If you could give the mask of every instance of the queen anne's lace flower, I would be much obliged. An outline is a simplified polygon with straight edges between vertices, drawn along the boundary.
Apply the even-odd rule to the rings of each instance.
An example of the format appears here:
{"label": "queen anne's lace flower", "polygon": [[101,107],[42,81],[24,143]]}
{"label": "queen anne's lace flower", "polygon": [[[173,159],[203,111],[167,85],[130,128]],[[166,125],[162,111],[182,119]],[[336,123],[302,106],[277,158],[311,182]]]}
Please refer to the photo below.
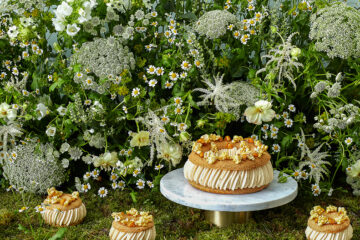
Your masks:
{"label": "queen anne's lace flower", "polygon": [[319,10],[311,16],[311,25],[309,37],[316,41],[315,46],[316,50],[326,52],[330,58],[339,57],[345,59],[349,57],[354,57],[356,58],[360,56],[360,12],[352,7],[347,5],[346,3],[337,2]]}
{"label": "queen anne's lace flower", "polygon": [[58,161],[59,153],[55,150],[51,144],[38,144],[37,141],[32,141],[24,144],[15,146],[11,150],[17,154],[16,160],[12,162],[6,161],[3,167],[4,175],[11,185],[15,186],[17,189],[22,188],[26,191],[34,193],[46,193],[48,188],[61,185],[65,179],[64,173],[64,169]]}
{"label": "queen anne's lace flower", "polygon": [[239,29],[241,29],[241,23],[237,18],[236,16],[229,12],[225,10],[216,10],[207,12],[202,16],[199,19],[195,24],[193,29],[201,35],[205,35],[207,38],[211,39],[215,39],[220,37],[226,34],[227,28],[228,25],[231,24],[235,25]]}

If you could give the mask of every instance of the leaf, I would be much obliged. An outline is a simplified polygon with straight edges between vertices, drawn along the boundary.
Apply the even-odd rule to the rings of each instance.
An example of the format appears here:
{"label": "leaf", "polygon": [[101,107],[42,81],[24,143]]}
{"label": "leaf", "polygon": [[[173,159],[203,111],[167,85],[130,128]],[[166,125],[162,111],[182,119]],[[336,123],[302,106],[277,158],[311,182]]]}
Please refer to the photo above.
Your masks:
{"label": "leaf", "polygon": [[58,81],[54,82],[49,88],[50,93],[51,92],[55,90],[56,88],[60,88],[61,86],[65,81],[64,79],[60,78],[59,77]]}
{"label": "leaf", "polygon": [[133,202],[136,203],[137,201],[136,197],[137,193],[137,192],[132,191],[130,194],[131,197]]}
{"label": "leaf", "polygon": [[30,231],[22,225],[20,224],[18,224],[18,228],[19,230],[25,232],[23,233],[27,233]]}
{"label": "leaf", "polygon": [[67,228],[61,228],[50,238],[49,239],[49,240],[53,240],[62,239],[67,230]]}
{"label": "leaf", "polygon": [[192,12],[188,12],[188,13],[183,14],[179,16],[179,18],[184,20],[195,21],[197,20],[197,16]]}
{"label": "leaf", "polygon": [[288,135],[284,137],[283,138],[281,142],[281,147],[284,149],[288,147],[292,142],[293,138],[292,140],[292,135]]}

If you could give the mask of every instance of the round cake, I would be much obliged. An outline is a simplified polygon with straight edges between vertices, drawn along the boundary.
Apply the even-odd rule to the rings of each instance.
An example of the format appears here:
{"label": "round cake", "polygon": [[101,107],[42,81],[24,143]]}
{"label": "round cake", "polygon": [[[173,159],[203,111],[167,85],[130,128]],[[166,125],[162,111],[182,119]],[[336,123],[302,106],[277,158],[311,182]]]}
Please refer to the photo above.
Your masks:
{"label": "round cake", "polygon": [[139,212],[133,208],[130,210],[125,212],[118,212],[111,214],[114,219],[109,235],[111,240],[155,240],[156,235],[155,224],[154,226],[153,216],[148,213],[150,212]]}
{"label": "round cake", "polygon": [[228,135],[224,138],[217,135],[212,134],[208,135],[204,135],[194,143],[192,150],[184,167],[184,175],[191,185],[201,190],[214,193],[227,194],[244,194],[257,192],[267,187],[273,179],[273,169],[270,161],[271,157],[267,150],[268,147],[260,142],[251,138],[243,138],[240,136],[234,136],[232,140]]}
{"label": "round cake", "polygon": [[338,208],[334,206],[327,206],[326,210],[319,206],[315,206],[310,213],[311,216],[308,220],[308,226],[306,229],[305,233],[308,240],[325,240],[329,239],[334,240],[350,240],[353,235],[353,229],[351,225],[345,209],[341,207]]}
{"label": "round cake", "polygon": [[82,222],[86,215],[86,210],[85,206],[79,196],[79,192],[74,192],[71,194],[66,194],[60,191],[58,191],[54,188],[50,188],[48,191],[48,197],[44,200],[45,210],[41,213],[42,217],[47,224],[54,226],[60,227],[67,226],[76,225]]}

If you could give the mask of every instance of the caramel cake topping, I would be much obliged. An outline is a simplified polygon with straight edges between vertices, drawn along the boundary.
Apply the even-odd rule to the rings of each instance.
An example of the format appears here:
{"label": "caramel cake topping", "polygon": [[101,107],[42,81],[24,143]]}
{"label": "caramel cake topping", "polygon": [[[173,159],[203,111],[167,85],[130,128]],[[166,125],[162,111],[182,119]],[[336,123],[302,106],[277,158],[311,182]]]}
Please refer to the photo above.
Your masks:
{"label": "caramel cake topping", "polygon": [[151,224],[153,224],[153,216],[148,213],[150,212],[139,212],[134,208],[133,208],[128,211],[125,212],[127,213],[121,212],[116,212],[112,213],[112,217],[114,218],[115,222],[117,222],[125,226],[130,227],[146,227]]}

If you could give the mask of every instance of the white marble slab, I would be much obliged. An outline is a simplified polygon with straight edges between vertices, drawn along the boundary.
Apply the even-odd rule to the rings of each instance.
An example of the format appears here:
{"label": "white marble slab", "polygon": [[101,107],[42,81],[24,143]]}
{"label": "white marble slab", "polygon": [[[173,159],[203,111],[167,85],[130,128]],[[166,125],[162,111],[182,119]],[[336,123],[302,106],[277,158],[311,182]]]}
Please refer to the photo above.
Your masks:
{"label": "white marble slab", "polygon": [[186,206],[205,210],[218,211],[228,211],[232,212],[253,211],[268,209],[284,205],[294,200],[297,195],[298,189],[298,184],[293,178],[289,177],[287,183],[278,183],[277,178],[280,171],[274,170],[274,179],[266,189],[255,193],[239,195],[215,194],[202,191],[191,186],[184,177],[183,168],[168,173],[161,179],[160,186],[160,190],[163,195],[170,200],[179,204]]}

